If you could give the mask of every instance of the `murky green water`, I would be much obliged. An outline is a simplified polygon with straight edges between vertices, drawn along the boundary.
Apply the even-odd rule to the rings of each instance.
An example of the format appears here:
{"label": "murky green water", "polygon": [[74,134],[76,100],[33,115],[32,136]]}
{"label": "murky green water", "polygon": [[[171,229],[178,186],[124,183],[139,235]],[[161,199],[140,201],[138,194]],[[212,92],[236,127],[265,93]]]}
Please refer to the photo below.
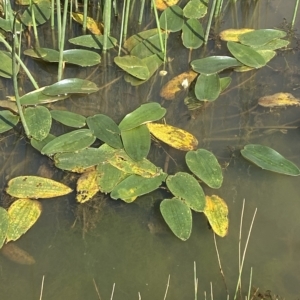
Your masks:
{"label": "murky green water", "polygon": [[[99,195],[97,200],[79,211],[75,199],[75,194],[55,200],[43,200],[43,214],[35,226],[16,243],[35,257],[36,264],[32,266],[20,266],[0,256],[0,281],[1,299],[39,299],[41,284],[44,275],[43,300],[96,299],[110,299],[114,283],[114,300],[139,299],[138,292],[143,300],[163,299],[169,274],[170,282],[167,299],[194,299],[194,262],[196,262],[199,283],[197,299],[204,299],[204,290],[209,294],[211,281],[214,292],[214,299],[226,299],[226,291],[219,269],[212,232],[202,214],[194,214],[193,233],[187,242],[180,241],[170,232],[161,217],[158,209],[159,203],[167,194],[164,189],[140,198],[130,205]],[[263,171],[244,160],[238,151],[247,143],[259,143],[272,147],[300,166],[300,130],[270,130],[274,125],[282,129],[288,124],[298,126],[300,120],[298,107],[271,110],[256,106],[259,97],[278,92],[290,92],[299,98],[298,51],[294,50],[281,52],[265,67],[260,70],[243,74],[231,74],[233,81],[228,91],[215,102],[196,114],[188,112],[183,103],[184,92],[171,102],[163,101],[162,106],[167,108],[167,122],[192,132],[199,139],[199,147],[211,150],[218,158],[224,169],[224,182],[222,188],[214,193],[224,198],[229,207],[230,226],[228,237],[217,239],[223,270],[231,298],[234,292],[238,275],[238,247],[239,225],[243,198],[246,202],[242,244],[244,245],[254,209],[258,209],[244,264],[243,290],[247,290],[250,270],[253,266],[253,286],[259,287],[262,292],[269,290],[288,299],[297,299],[299,295],[300,241],[299,230],[300,226],[299,179]],[[162,101],[159,95],[159,88],[172,77],[188,69],[188,54],[186,49],[180,48],[180,34],[172,34],[168,55],[175,58],[167,67],[169,74],[166,78],[156,77],[147,84],[134,88],[125,83],[122,78],[97,93],[81,98],[72,98],[53,105],[54,109],[65,105],[71,110],[88,116],[97,113],[107,114],[118,122],[126,114],[147,101]],[[261,1],[256,5],[246,5],[244,9],[229,6],[220,28],[240,27],[269,28],[282,26],[283,19],[292,20],[292,4],[287,5],[286,1]],[[41,164],[47,163],[47,159],[34,150],[26,141],[14,132],[8,132],[1,141],[1,184],[3,189],[9,179],[18,175],[35,174]],[[92,75],[94,69],[68,68],[64,77],[88,78],[101,86],[105,86],[123,73],[110,62],[115,53],[111,51]],[[55,81],[55,68],[34,62],[33,67],[42,86]],[[169,174],[186,169],[182,152],[165,148],[176,161],[170,160]],[[166,155],[160,147],[151,153],[150,158],[163,166]],[[13,93],[9,81],[1,80],[1,99]],[[211,40],[209,55],[224,54],[226,47],[222,44],[219,50]],[[192,52],[192,60],[202,56],[203,50]],[[53,174],[57,180],[65,177],[67,173],[57,172]],[[58,126],[57,130],[63,133],[64,129]],[[212,190],[206,189],[207,194],[213,194]],[[75,188],[75,180],[69,184]],[[298,43],[293,39],[293,47]],[[299,29],[299,20],[296,25]]]}

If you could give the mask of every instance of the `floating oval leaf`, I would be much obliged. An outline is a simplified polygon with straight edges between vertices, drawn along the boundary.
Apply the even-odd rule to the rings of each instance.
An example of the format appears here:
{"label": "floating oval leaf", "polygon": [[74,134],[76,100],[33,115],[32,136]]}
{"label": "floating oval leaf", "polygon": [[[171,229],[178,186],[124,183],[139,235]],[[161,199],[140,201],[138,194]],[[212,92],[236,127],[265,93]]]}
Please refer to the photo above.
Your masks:
{"label": "floating oval leaf", "polygon": [[131,175],[126,178],[122,181],[112,190],[111,194],[111,198],[116,199],[121,199],[128,203],[133,202],[137,197],[151,192],[157,189],[165,178],[167,174],[162,174],[152,178],[147,178],[137,175]]}
{"label": "floating oval leaf", "polygon": [[20,104],[23,105],[32,105],[41,104],[50,103],[68,98],[68,96],[66,95],[57,95],[53,96],[45,95],[43,92],[45,88],[46,87],[43,87],[39,89],[28,93],[20,97]]}
{"label": "floating oval leaf", "polygon": [[99,190],[99,188],[97,182],[97,178],[98,172],[94,169],[93,169],[82,174],[77,181],[77,186],[76,190],[77,190],[76,200],[80,203],[84,203],[93,198],[93,197]]}
{"label": "floating oval leaf", "polygon": [[0,51],[0,59],[1,63],[0,68],[0,76],[6,78],[11,78],[12,76],[12,61],[10,53],[9,53],[5,51]]}
{"label": "floating oval leaf", "polygon": [[1,249],[5,241],[8,228],[9,221],[8,218],[8,214],[6,210],[4,208],[0,207],[0,249]]}
{"label": "floating oval leaf", "polygon": [[108,157],[112,155],[100,148],[87,148],[77,152],[65,153],[59,153],[54,156],[55,166],[61,169],[79,173],[83,173],[86,169],[102,163],[108,159]]}
{"label": "floating oval leaf", "polygon": [[32,198],[36,199],[41,198],[51,198],[60,196],[68,194],[73,190],[65,185],[59,182],[46,178],[35,176],[20,176],[12,179],[8,182],[8,186],[6,192],[10,195],[17,198]]}
{"label": "floating oval leaf", "polygon": [[186,155],[185,159],[187,164],[189,168],[195,175],[209,186],[209,187],[217,189],[221,187],[223,180],[222,169],[213,153],[204,149],[199,149],[196,151],[189,151]]}
{"label": "floating oval leaf", "polygon": [[[81,35],[83,36],[78,36],[74,38],[69,39],[69,42],[73,44],[90,48],[98,49],[102,50],[104,37],[103,35],[98,36],[96,35]],[[108,38],[107,49],[110,49],[115,47],[117,43],[117,40],[113,37],[109,36]]]}
{"label": "floating oval leaf", "polygon": [[96,138],[91,131],[92,130],[86,129],[78,129],[80,130],[75,130],[57,137],[42,148],[41,154],[52,155],[56,153],[69,152],[74,152],[88,147],[92,144],[93,144]]}
{"label": "floating oval leaf", "polygon": [[191,19],[199,19],[205,16],[207,12],[207,0],[206,1],[194,0],[190,0],[185,6],[183,10],[183,12],[185,17]]}
{"label": "floating oval leaf", "polygon": [[110,193],[116,185],[120,183],[128,174],[115,167],[108,163],[102,163],[97,166],[97,183],[99,188],[101,192],[106,193]]}
{"label": "floating oval leaf", "polygon": [[188,19],[184,24],[182,30],[182,37],[183,45],[187,48],[192,49],[196,49],[200,47],[203,43],[204,39],[204,33],[203,28],[200,22],[196,19]]}
{"label": "floating oval leaf", "polygon": [[63,51],[63,55],[65,63],[69,63],[77,65],[84,67],[89,66],[93,66],[99,64],[101,60],[101,58],[99,54],[89,50],[79,49],[69,49],[71,50],[67,50]]}
{"label": "floating oval leaf", "polygon": [[160,140],[174,148],[185,151],[193,150],[197,147],[198,143],[197,139],[191,134],[190,133],[176,127],[170,125],[153,123],[148,123],[147,125],[151,134]]}
{"label": "floating oval leaf", "polygon": [[220,33],[220,39],[224,41],[229,41],[238,42],[239,40],[239,36],[247,32],[255,31],[253,30],[255,29],[246,28],[242,28],[240,29],[229,29],[225,30]]}
{"label": "floating oval leaf", "polygon": [[292,94],[288,93],[276,93],[272,95],[268,95],[260,98],[259,97],[258,104],[264,107],[276,107],[295,106],[300,106],[300,100],[294,97]]}
{"label": "floating oval leaf", "polygon": [[165,199],[161,202],[160,206],[160,210],[164,219],[174,234],[181,240],[186,241],[190,236],[192,229],[192,216],[190,208],[182,201],[176,197],[172,199]]}
{"label": "floating oval leaf", "polygon": [[146,30],[138,33],[128,38],[124,43],[124,48],[128,50],[129,52],[142,41],[146,40],[152,36],[156,35],[158,33],[158,29],[157,28],[153,28],[153,29]]}
{"label": "floating oval leaf", "polygon": [[172,100],[176,98],[175,97],[176,93],[184,89],[182,83],[183,83],[185,79],[188,83],[188,87],[189,87],[192,81],[196,78],[198,74],[191,70],[180,74],[173,78],[163,86],[160,92],[160,96],[168,100]]}
{"label": "floating oval leaf", "polygon": [[204,210],[204,214],[205,214],[214,232],[218,235],[222,237],[226,236],[228,232],[228,223],[229,225],[228,216],[228,209],[227,205],[223,199],[215,195],[211,195],[213,196],[206,196],[206,205]]}
{"label": "floating oval leaf", "polygon": [[244,147],[241,151],[242,156],[248,160],[252,162],[263,169],[287,175],[294,176],[299,176],[300,172],[299,168],[293,163],[285,158],[275,150],[269,147],[257,144],[249,144]]}
{"label": "floating oval leaf", "polygon": [[[96,22],[93,18],[87,16],[87,29],[89,29],[93,34],[97,35],[101,35],[103,30],[103,26],[100,22]],[[83,23],[83,14],[75,12],[72,12],[72,18],[77,22],[82,25]]]}
{"label": "floating oval leaf", "polygon": [[158,103],[154,102],[150,102],[142,105],[138,108],[132,112],[126,115],[122,121],[120,122],[119,127],[122,131],[129,130],[133,128],[137,127],[143,124],[161,119],[165,114],[166,113],[166,109],[161,107]]}
{"label": "floating oval leaf", "polygon": [[114,148],[123,148],[123,145],[120,136],[120,130],[117,124],[109,117],[105,115],[101,114],[98,114],[87,118],[87,122],[88,126],[96,137],[101,140],[108,144],[110,146]]}
{"label": "floating oval leaf", "polygon": [[227,56],[212,56],[204,58],[195,60],[194,60],[190,63],[194,71],[208,75],[218,73],[226,69],[242,65],[239,61],[234,58]]}
{"label": "floating oval leaf", "polygon": [[51,134],[48,134],[48,136],[44,138],[44,139],[40,141],[36,140],[33,137],[30,141],[32,147],[33,147],[40,152],[41,152],[42,148],[51,141],[55,138],[57,137]]}
{"label": "floating oval leaf", "polygon": [[31,10],[31,7],[27,7],[21,17],[21,21],[27,26],[31,26],[34,24],[32,18],[34,12],[35,21],[36,25],[40,25],[45,23],[46,21],[50,19],[51,10],[51,6],[49,1],[45,0],[43,1],[38,1],[38,3],[36,3],[32,2],[32,4],[33,14]]}
{"label": "floating oval leaf", "polygon": [[26,49],[24,52],[25,55],[48,62],[56,63],[59,62],[60,58],[59,52],[56,50],[48,48],[36,48],[34,49]]}
{"label": "floating oval leaf", "polygon": [[13,128],[19,121],[19,116],[12,113],[11,111],[7,110],[4,110],[0,111],[0,133],[3,133]]}
{"label": "floating oval leaf", "polygon": [[286,36],[286,32],[280,30],[270,29],[258,29],[260,30],[256,30],[239,35],[238,38],[241,43],[245,45],[251,46],[255,46],[255,47],[264,45],[273,40],[276,39],[282,38]]}
{"label": "floating oval leaf", "polygon": [[5,256],[8,259],[16,263],[24,265],[30,265],[35,264],[35,259],[28,253],[22,249],[13,242],[12,242],[5,244],[1,250],[1,254]]}
{"label": "floating oval leaf", "polygon": [[20,238],[20,236],[27,232],[30,229],[40,216],[42,209],[40,202],[34,200],[26,199],[18,199],[9,207],[8,212],[9,224],[7,232],[7,242],[16,240]]}
{"label": "floating oval leaf", "polygon": [[95,92],[99,90],[99,89],[96,84],[88,80],[81,79],[77,78],[73,78],[69,79],[65,79],[58,82],[50,86],[46,87],[43,91],[44,94],[52,96],[78,93],[87,93],[87,94]]}
{"label": "floating oval leaf", "polygon": [[287,40],[277,39],[275,39],[263,45],[259,46],[251,46],[256,50],[276,50],[278,49],[287,47],[287,45],[291,42]]}
{"label": "floating oval leaf", "polygon": [[29,107],[25,109],[24,113],[24,117],[26,121],[29,131],[30,135],[35,139],[38,140],[42,140],[47,137],[50,131],[52,123],[52,118],[50,113],[48,109],[42,106],[38,106],[34,107]]}
{"label": "floating oval leaf", "polygon": [[229,86],[232,80],[231,77],[222,77],[224,78],[220,78],[220,81],[221,93]]}
{"label": "floating oval leaf", "polygon": [[228,43],[227,41],[227,46],[232,55],[238,60],[247,66],[255,68],[259,68],[265,65],[266,63],[264,59],[257,51],[250,47],[244,45],[229,41]]}
{"label": "floating oval leaf", "polygon": [[175,5],[174,5],[164,10],[160,17],[159,21],[160,23],[160,27],[165,30],[172,32],[175,32],[181,30],[183,26],[184,21],[183,16],[183,11],[179,6]]}
{"label": "floating oval leaf", "polygon": [[114,58],[114,62],[122,69],[131,75],[137,78],[142,80],[146,80],[149,76],[149,71],[146,64],[138,57],[134,56],[130,56],[129,55],[121,57],[118,56]]}
{"label": "floating oval leaf", "polygon": [[67,126],[76,128],[80,128],[85,126],[87,124],[85,123],[86,119],[85,117],[79,114],[67,111],[57,110],[51,110],[50,112],[53,119]]}
{"label": "floating oval leaf", "polygon": [[122,131],[121,134],[122,139],[124,147],[125,150],[129,157],[136,161],[140,161],[144,158],[146,158],[150,150],[151,142],[151,138],[150,133],[148,127],[144,124],[126,131]]}
{"label": "floating oval leaf", "polygon": [[191,175],[187,173],[183,172],[179,172],[172,176],[168,176],[166,182],[167,186],[173,195],[178,198],[183,200],[187,206],[194,210],[198,212],[203,212],[205,205],[205,195],[201,187],[195,178]]}
{"label": "floating oval leaf", "polygon": [[206,74],[200,74],[197,79],[195,87],[195,94],[198,100],[205,101],[213,101],[217,99],[220,94],[221,90],[220,79],[218,75],[219,74],[204,75]]}

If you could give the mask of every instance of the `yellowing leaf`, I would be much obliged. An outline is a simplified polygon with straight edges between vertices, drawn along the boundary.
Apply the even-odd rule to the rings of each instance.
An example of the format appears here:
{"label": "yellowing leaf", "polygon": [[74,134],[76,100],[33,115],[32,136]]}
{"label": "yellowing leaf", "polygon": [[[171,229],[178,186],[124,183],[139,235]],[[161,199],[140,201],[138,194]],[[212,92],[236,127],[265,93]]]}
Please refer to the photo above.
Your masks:
{"label": "yellowing leaf", "polygon": [[83,173],[80,177],[77,182],[77,194],[76,198],[78,202],[83,203],[91,199],[99,190],[99,188],[97,182],[97,176],[98,172],[94,168],[93,170]]}
{"label": "yellowing leaf", "polygon": [[41,213],[42,209],[40,202],[35,200],[27,199],[18,199],[9,207],[8,212],[9,223],[7,232],[6,237],[7,235],[7,242],[16,240],[22,235],[29,230],[39,217]]}
{"label": "yellowing leaf", "polygon": [[165,10],[165,9],[178,3],[180,1],[178,0],[155,0],[155,4],[157,9],[160,10]]}
{"label": "yellowing leaf", "polygon": [[14,197],[21,198],[49,198],[56,197],[68,194],[73,190],[67,186],[63,184],[50,179],[36,176],[20,176],[10,180],[7,187],[6,192],[10,195]]}
{"label": "yellowing leaf", "polygon": [[184,89],[188,88],[191,83],[196,77],[199,74],[191,70],[180,74],[172,79],[163,86],[160,93],[160,96],[168,100],[172,100],[175,98],[175,94],[180,91]]}
{"label": "yellowing leaf", "polygon": [[227,205],[223,199],[215,195],[211,195],[213,196],[206,196],[206,204],[204,209],[204,213],[206,216],[214,232],[218,235],[222,237],[226,236],[228,231],[228,209]]}
{"label": "yellowing leaf", "polygon": [[147,123],[146,125],[148,126],[150,133],[158,139],[169,145],[174,148],[185,151],[195,150],[198,144],[198,140],[193,135],[188,132],[176,127],[169,125],[154,123]]}
{"label": "yellowing leaf", "polygon": [[292,105],[299,106],[300,104],[300,103],[299,99],[295,98],[292,94],[288,93],[275,93],[275,94],[262,97],[258,100],[258,104],[265,107],[270,107],[289,106],[294,106]]}
{"label": "yellowing leaf", "polygon": [[[102,35],[103,27],[103,26],[100,22],[96,22],[93,18],[89,17],[87,17],[87,29],[89,29],[93,34],[98,35]],[[73,12],[72,14],[72,18],[77,22],[82,25],[83,23],[83,14]]]}
{"label": "yellowing leaf", "polygon": [[26,265],[31,265],[35,263],[35,259],[28,253],[24,250],[22,249],[13,242],[11,242],[4,245],[1,250],[1,254],[5,256],[8,259],[16,263]]}
{"label": "yellowing leaf", "polygon": [[254,31],[254,29],[246,28],[242,28],[240,29],[229,29],[225,30],[220,33],[220,39],[224,41],[230,41],[237,42],[239,41],[238,36],[245,33],[252,31]]}

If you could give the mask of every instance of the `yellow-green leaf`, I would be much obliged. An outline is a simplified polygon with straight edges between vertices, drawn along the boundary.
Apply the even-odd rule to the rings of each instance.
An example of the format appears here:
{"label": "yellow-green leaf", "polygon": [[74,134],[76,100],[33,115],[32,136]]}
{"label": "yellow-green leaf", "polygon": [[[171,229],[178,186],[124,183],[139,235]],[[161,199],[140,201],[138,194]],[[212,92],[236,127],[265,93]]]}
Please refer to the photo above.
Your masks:
{"label": "yellow-green leaf", "polygon": [[65,185],[61,183],[54,180],[36,176],[20,176],[10,180],[7,187],[6,192],[10,195],[14,197],[21,198],[49,198],[56,197],[68,194],[72,192],[72,189]]}
{"label": "yellow-green leaf", "polygon": [[[177,92],[181,91],[190,86],[191,82],[195,79],[198,74],[192,70],[189,71],[185,72],[184,72],[180,74],[173,78],[163,86],[160,92],[160,96],[166,99],[167,100],[171,100],[175,99],[175,96]],[[186,86],[183,82],[187,82]]]}
{"label": "yellow-green leaf", "polygon": [[97,173],[96,169],[94,169],[87,172],[83,173],[80,177],[77,182],[77,194],[76,198],[78,202],[83,203],[93,198],[93,197],[99,190],[99,188],[97,182]]}
{"label": "yellow-green leaf", "polygon": [[39,217],[41,213],[42,209],[40,202],[35,200],[27,199],[18,199],[10,206],[8,210],[9,224],[7,232],[7,242],[16,240],[22,235],[29,230]]}
{"label": "yellow-green leaf", "polygon": [[[97,35],[101,35],[103,30],[103,26],[100,22],[96,22],[93,18],[89,17],[87,17],[87,29],[89,29],[93,34]],[[83,14],[79,13],[72,12],[72,18],[77,22],[82,25],[83,23]]]}
{"label": "yellow-green leaf", "polygon": [[6,235],[8,227],[8,214],[6,210],[4,208],[0,207],[0,250],[3,245],[6,238]]}
{"label": "yellow-green leaf", "polygon": [[243,28],[239,29],[228,29],[221,32],[220,35],[221,40],[225,41],[229,41],[238,42],[239,40],[239,38],[238,37],[243,34],[249,32],[254,31],[254,29],[246,28]]}
{"label": "yellow-green leaf", "polygon": [[198,140],[190,133],[179,128],[164,124],[152,123],[147,123],[150,133],[158,139],[169,145],[174,148],[185,151],[193,150],[196,149],[196,148],[198,144]]}
{"label": "yellow-green leaf", "polygon": [[222,237],[226,236],[228,231],[228,209],[227,205],[223,199],[218,196],[214,195],[210,196],[206,196],[206,204],[204,209],[204,213],[206,216],[214,232],[218,235]]}

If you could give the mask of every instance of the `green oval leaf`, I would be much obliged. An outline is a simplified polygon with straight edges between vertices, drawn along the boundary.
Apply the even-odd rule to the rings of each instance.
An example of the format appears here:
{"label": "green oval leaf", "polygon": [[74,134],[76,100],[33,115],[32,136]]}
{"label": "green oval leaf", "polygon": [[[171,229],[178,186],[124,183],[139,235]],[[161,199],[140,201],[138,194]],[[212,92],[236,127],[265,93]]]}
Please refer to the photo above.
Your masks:
{"label": "green oval leaf", "polygon": [[81,66],[83,67],[92,66],[99,64],[101,60],[101,58],[99,54],[89,50],[79,49],[69,49],[71,50],[67,50],[63,51],[63,55],[65,63],[69,63]]}
{"label": "green oval leaf", "polygon": [[122,69],[129,74],[137,78],[142,80],[146,80],[149,76],[149,71],[146,64],[138,57],[134,56],[127,55],[127,56],[120,57],[118,56],[114,58],[114,62]]}
{"label": "green oval leaf", "polygon": [[222,169],[213,153],[204,149],[199,149],[196,151],[191,151],[187,152],[185,159],[187,164],[189,168],[195,175],[209,186],[209,187],[217,189],[221,187],[223,180]]}
{"label": "green oval leaf", "polygon": [[3,133],[13,128],[19,121],[19,116],[15,114],[8,110],[3,110],[1,111],[0,112],[0,133]]}
{"label": "green oval leaf", "polygon": [[86,169],[104,162],[107,160],[110,155],[106,152],[99,148],[88,148],[81,150],[77,152],[63,153],[56,154],[54,157],[55,166],[61,169],[79,173],[83,173]]}
{"label": "green oval leaf", "polygon": [[195,178],[191,175],[187,173],[183,172],[179,172],[172,176],[168,176],[166,182],[167,186],[173,195],[178,198],[182,199],[185,203],[187,205],[192,209],[198,212],[203,212],[205,205],[205,195],[201,187]]}
{"label": "green oval leaf", "polygon": [[73,190],[65,185],[59,182],[46,178],[35,176],[20,176],[12,179],[8,182],[8,186],[6,192],[10,195],[17,198],[32,198],[36,199],[41,198],[51,198],[60,196],[68,194]]}
{"label": "green oval leaf", "polygon": [[113,189],[110,195],[112,199],[121,199],[128,203],[133,202],[137,197],[151,192],[157,189],[165,178],[167,174],[162,174],[152,178],[147,178],[137,175],[131,175],[126,178],[122,181],[115,187]]}
{"label": "green oval leaf", "polygon": [[146,158],[150,150],[151,142],[151,138],[150,133],[148,128],[145,124],[134,128],[130,130],[122,131],[121,134],[122,139],[124,147],[125,150],[129,157],[136,161],[140,161],[144,158]]}
{"label": "green oval leaf", "polygon": [[47,137],[50,131],[52,123],[52,118],[50,113],[48,109],[42,106],[38,106],[34,107],[29,107],[24,110],[24,117],[26,121],[29,131],[29,132],[32,137],[33,138],[37,140],[42,140]]}
{"label": "green oval leaf", "polygon": [[85,93],[87,94],[95,92],[99,90],[99,89],[96,84],[88,80],[81,79],[77,78],[72,78],[70,79],[65,79],[58,82],[52,85],[47,87],[43,90],[43,94],[52,96],[61,95],[81,93]]}
{"label": "green oval leaf", "polygon": [[9,219],[7,211],[4,208],[0,207],[0,249],[1,249],[5,241],[8,228],[9,223]]}
{"label": "green oval leaf", "polygon": [[150,103],[143,104],[138,108],[132,112],[126,115],[119,125],[119,128],[123,131],[132,129],[146,123],[158,120],[162,118],[165,114],[166,113],[166,109],[161,107],[158,103],[154,102],[150,102]]}
{"label": "green oval leaf", "polygon": [[[51,6],[49,1],[45,0],[43,1],[38,1],[38,3],[32,2],[32,8],[34,12],[35,21],[36,25],[40,25],[45,23],[46,21],[50,19],[51,10]],[[32,26],[33,24],[31,8],[30,6],[26,8],[26,9],[22,15],[21,18],[22,23],[23,23],[27,26]]]}
{"label": "green oval leaf", "polygon": [[158,31],[157,27],[152,29],[146,30],[138,33],[128,38],[124,43],[124,48],[128,51],[130,52],[132,49],[143,41],[146,40],[152,36],[157,35]]}
{"label": "green oval leaf", "polygon": [[250,47],[237,43],[230,41],[228,43],[227,41],[227,46],[232,55],[239,61],[247,66],[255,68],[260,68],[266,64],[266,63],[264,59],[257,51]]}
{"label": "green oval leaf", "polygon": [[44,140],[39,141],[33,138],[30,141],[32,147],[33,147],[40,152],[41,152],[42,148],[51,141],[57,137],[51,134],[47,134],[49,135],[43,139]]}
{"label": "green oval leaf", "polygon": [[221,91],[220,79],[219,78],[218,74],[214,74],[208,75],[200,74],[197,79],[195,87],[195,94],[198,100],[205,101],[213,101],[217,99]]}
{"label": "green oval leaf", "polygon": [[177,5],[173,5],[164,10],[161,15],[159,20],[160,24],[160,27],[165,30],[172,32],[175,32],[181,30],[183,26],[184,21],[183,16],[183,10]]}
{"label": "green oval leaf", "polygon": [[251,46],[256,50],[276,50],[278,49],[287,47],[287,46],[290,42],[288,40],[276,39],[275,39],[261,46]]}
{"label": "green oval leaf", "polygon": [[282,174],[293,176],[299,176],[300,172],[299,168],[293,163],[285,158],[275,150],[269,147],[257,144],[249,144],[244,147],[241,151],[242,156],[248,160],[252,162],[263,169]]}
{"label": "green oval leaf", "polygon": [[[104,36],[102,35],[83,35],[73,38],[69,39],[69,42],[73,44],[90,48],[98,49],[102,50],[103,46],[103,42]],[[115,47],[117,43],[117,41],[114,37],[108,36],[107,50]]]}
{"label": "green oval leaf", "polygon": [[11,54],[5,51],[0,51],[0,59],[1,63],[0,68],[0,76],[6,78],[11,78],[12,76],[12,60],[10,55]]}
{"label": "green oval leaf", "polygon": [[55,110],[51,110],[50,112],[53,119],[67,126],[76,128],[80,128],[85,126],[86,124],[86,118],[83,116],[79,114],[67,111]]}
{"label": "green oval leaf", "polygon": [[24,54],[33,58],[42,60],[48,62],[55,62],[55,63],[59,62],[60,58],[59,52],[56,50],[48,48],[36,48],[32,49],[26,49],[24,52]]}
{"label": "green oval leaf", "polygon": [[202,1],[198,0],[190,0],[186,5],[183,10],[183,13],[186,18],[193,19],[199,19],[205,16],[207,12],[207,0]]}
{"label": "green oval leaf", "polygon": [[200,47],[203,43],[204,39],[204,33],[203,28],[200,22],[196,19],[188,19],[184,24],[182,30],[182,37],[183,45],[187,48],[192,49],[196,49]]}
{"label": "green oval leaf", "polygon": [[97,166],[97,183],[101,192],[106,193],[110,193],[116,185],[120,183],[128,174],[122,171],[108,163],[102,163]]}
{"label": "green oval leaf", "polygon": [[258,29],[260,30],[256,30],[239,35],[238,38],[241,43],[252,47],[253,46],[257,47],[258,46],[262,46],[272,41],[272,40],[282,38],[286,36],[286,32],[280,30],[270,29]]}
{"label": "green oval leaf", "polygon": [[190,237],[192,229],[192,216],[190,208],[182,201],[176,197],[172,199],[165,199],[161,202],[160,206],[160,210],[164,219],[174,234],[181,240],[186,241]]}
{"label": "green oval leaf", "polygon": [[123,145],[120,136],[120,130],[117,124],[109,117],[105,115],[101,114],[98,114],[87,118],[87,124],[88,126],[96,137],[102,141],[103,141],[113,148],[123,148]]}
{"label": "green oval leaf", "polygon": [[55,95],[53,96],[45,95],[43,92],[45,88],[46,87],[43,87],[39,89],[28,93],[20,97],[20,104],[23,105],[32,105],[41,104],[50,103],[61,100],[65,99],[69,96],[65,95]]}
{"label": "green oval leaf", "polygon": [[75,130],[57,137],[51,141],[43,147],[41,153],[44,154],[48,155],[52,155],[56,153],[69,152],[74,152],[88,147],[92,144],[93,144],[96,138],[93,134],[89,129],[78,129],[80,130]]}
{"label": "green oval leaf", "polygon": [[242,65],[239,61],[234,58],[227,56],[211,56],[205,58],[194,60],[191,63],[193,70],[199,73],[205,74],[208,75],[218,73],[226,69]]}
{"label": "green oval leaf", "polygon": [[40,202],[34,200],[26,199],[18,199],[10,206],[8,210],[9,224],[7,232],[7,242],[16,240],[20,238],[20,236],[27,232],[33,225],[37,220],[42,212],[42,208]]}

